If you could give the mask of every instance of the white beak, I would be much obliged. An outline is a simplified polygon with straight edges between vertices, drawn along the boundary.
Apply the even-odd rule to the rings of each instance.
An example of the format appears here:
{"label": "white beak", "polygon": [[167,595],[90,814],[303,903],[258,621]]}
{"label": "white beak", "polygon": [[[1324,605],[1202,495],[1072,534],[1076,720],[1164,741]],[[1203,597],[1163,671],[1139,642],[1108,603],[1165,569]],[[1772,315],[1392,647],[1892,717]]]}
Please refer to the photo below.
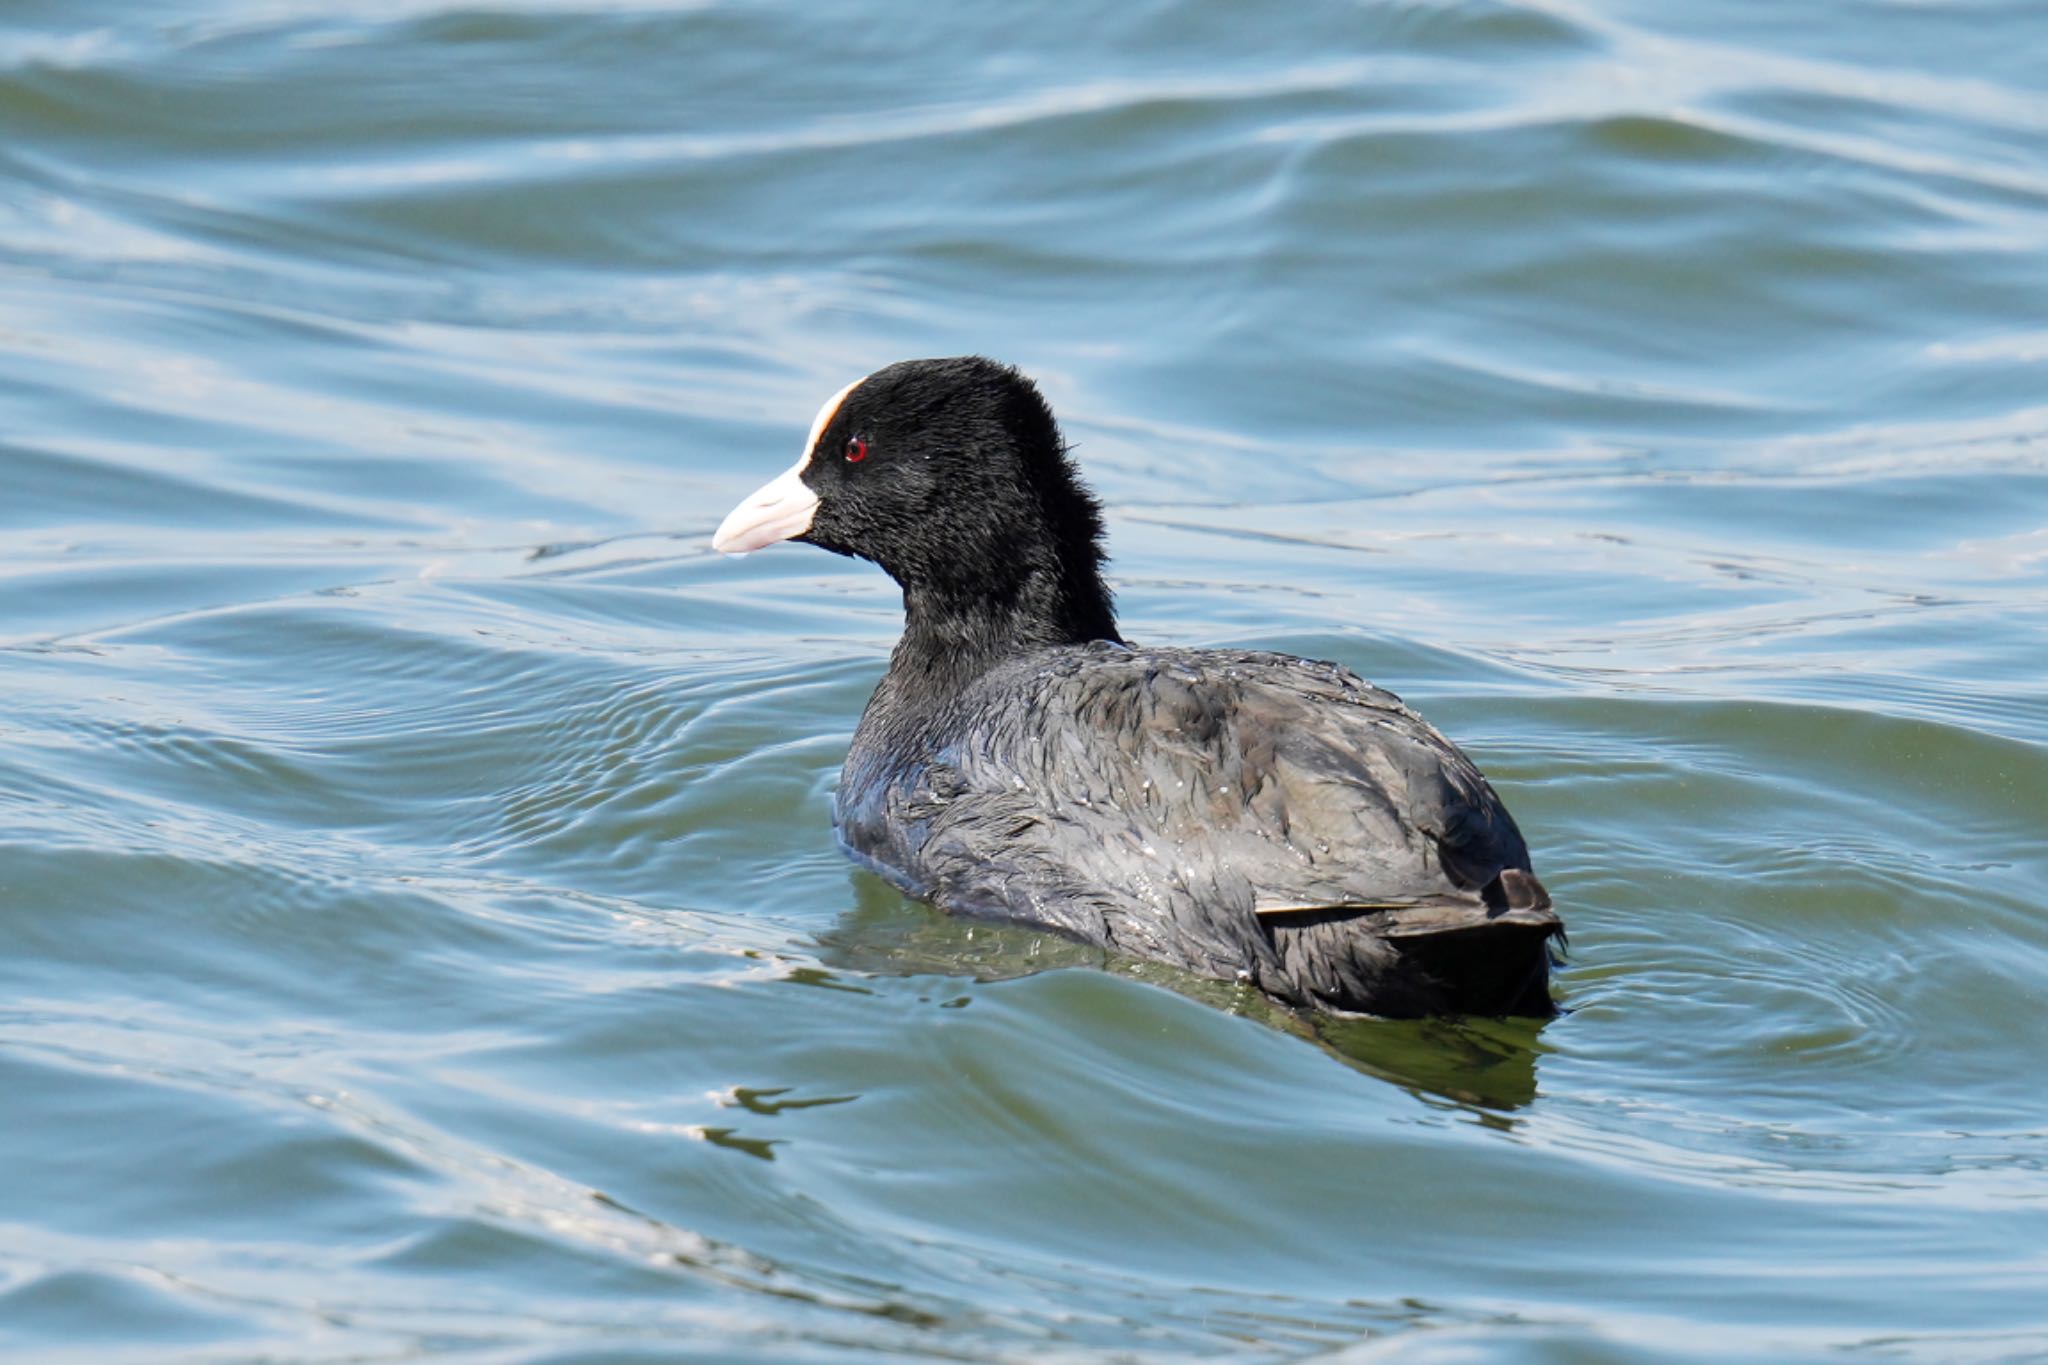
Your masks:
{"label": "white beak", "polygon": [[734,555],[745,554],[808,531],[820,499],[803,481],[801,475],[808,462],[808,457],[743,500],[722,522],[712,540],[714,551]]}
{"label": "white beak", "polygon": [[820,498],[804,483],[801,477],[822,434],[848,395],[864,381],[856,379],[835,393],[818,411],[805,441],[804,452],[796,465],[749,496],[724,519],[712,538],[714,551],[733,555],[742,555],[803,533],[810,528]]}

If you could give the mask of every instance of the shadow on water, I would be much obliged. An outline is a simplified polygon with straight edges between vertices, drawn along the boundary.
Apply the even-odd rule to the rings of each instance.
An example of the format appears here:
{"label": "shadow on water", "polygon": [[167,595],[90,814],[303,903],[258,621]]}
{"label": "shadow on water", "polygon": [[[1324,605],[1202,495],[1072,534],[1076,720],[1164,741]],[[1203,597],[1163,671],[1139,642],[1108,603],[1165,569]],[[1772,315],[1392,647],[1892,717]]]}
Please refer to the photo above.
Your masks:
{"label": "shadow on water", "polygon": [[1083,943],[1013,925],[957,919],[904,897],[869,872],[854,872],[855,904],[817,942],[820,959],[834,970],[884,976],[962,976],[981,982],[1010,980],[1057,968],[1092,967],[1112,970],[1117,977],[1160,987],[1225,1013],[1247,1018],[1312,1043],[1339,1061],[1426,1098],[1472,1107],[1485,1122],[1507,1125],[1504,1114],[1528,1105],[1536,1098],[1540,1034],[1550,1021],[1473,1019],[1393,1020],[1322,1015],[1293,1009],[1248,988],[1199,977],[1156,962],[1132,962]]}
{"label": "shadow on water", "polygon": [[1510,1123],[1501,1115],[1529,1105],[1537,1096],[1537,1061],[1543,1050],[1539,1035],[1552,1021],[1532,1019],[1489,1019],[1399,1020],[1318,1018],[1309,1022],[1316,1038],[1331,1053],[1369,1073],[1402,1086],[1419,1095],[1441,1097],[1477,1109],[1488,1124],[1505,1127]]}

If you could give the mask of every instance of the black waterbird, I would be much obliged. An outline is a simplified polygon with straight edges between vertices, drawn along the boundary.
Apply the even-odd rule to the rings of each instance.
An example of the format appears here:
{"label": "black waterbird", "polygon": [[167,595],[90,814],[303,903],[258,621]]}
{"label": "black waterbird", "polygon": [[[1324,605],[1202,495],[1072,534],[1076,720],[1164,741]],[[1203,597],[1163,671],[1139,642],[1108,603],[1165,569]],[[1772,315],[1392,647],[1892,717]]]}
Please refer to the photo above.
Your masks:
{"label": "black waterbird", "polygon": [[739,554],[790,538],[876,562],[903,588],[906,628],[858,726],[835,799],[835,826],[846,850],[905,892],[953,914],[1023,923],[1259,989],[1297,1006],[1380,1015],[1550,1015],[1551,942],[1563,932],[1510,813],[1469,758],[1395,697],[1334,664],[1267,652],[1134,646],[1121,638],[1105,581],[1100,506],[1078,478],[1050,409],[1019,371],[978,356],[898,362],[844,388],[820,409],[798,464],[744,501],[716,531],[715,548]]}

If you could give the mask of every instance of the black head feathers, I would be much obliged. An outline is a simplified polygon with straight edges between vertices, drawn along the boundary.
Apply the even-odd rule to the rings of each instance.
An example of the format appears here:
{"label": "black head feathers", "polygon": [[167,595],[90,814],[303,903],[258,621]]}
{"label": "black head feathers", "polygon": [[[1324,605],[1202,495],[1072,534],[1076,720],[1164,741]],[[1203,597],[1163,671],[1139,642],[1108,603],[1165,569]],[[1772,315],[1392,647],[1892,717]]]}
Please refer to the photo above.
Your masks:
{"label": "black head feathers", "polygon": [[1033,383],[1015,369],[980,356],[900,361],[835,394],[819,414],[799,465],[737,509],[718,533],[719,548],[745,550],[788,537],[876,562],[904,588],[910,637],[931,637],[934,648],[999,651],[1007,647],[1117,639],[1110,594],[1104,581],[1101,509],[1075,471],[1051,410]]}

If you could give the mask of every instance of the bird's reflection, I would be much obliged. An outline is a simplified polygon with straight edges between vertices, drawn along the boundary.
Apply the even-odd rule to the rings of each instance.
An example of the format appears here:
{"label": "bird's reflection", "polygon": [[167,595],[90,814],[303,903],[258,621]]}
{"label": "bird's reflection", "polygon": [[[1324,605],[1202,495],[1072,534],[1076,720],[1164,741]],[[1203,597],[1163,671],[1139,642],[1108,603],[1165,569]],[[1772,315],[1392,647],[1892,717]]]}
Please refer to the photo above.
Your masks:
{"label": "bird's reflection", "polygon": [[907,899],[872,874],[856,872],[854,905],[818,943],[821,959],[836,970],[884,975],[967,975],[984,982],[1011,979],[1059,967],[1116,965],[1119,977],[1138,979],[1305,1039],[1345,1063],[1429,1099],[1468,1107],[1482,1123],[1511,1127],[1508,1115],[1534,1101],[1544,1019],[1447,1019],[1401,1020],[1334,1016],[1296,1011],[1251,989],[1202,978],[1153,962],[1131,963],[1093,947],[1039,931],[1003,924],[956,919]]}

